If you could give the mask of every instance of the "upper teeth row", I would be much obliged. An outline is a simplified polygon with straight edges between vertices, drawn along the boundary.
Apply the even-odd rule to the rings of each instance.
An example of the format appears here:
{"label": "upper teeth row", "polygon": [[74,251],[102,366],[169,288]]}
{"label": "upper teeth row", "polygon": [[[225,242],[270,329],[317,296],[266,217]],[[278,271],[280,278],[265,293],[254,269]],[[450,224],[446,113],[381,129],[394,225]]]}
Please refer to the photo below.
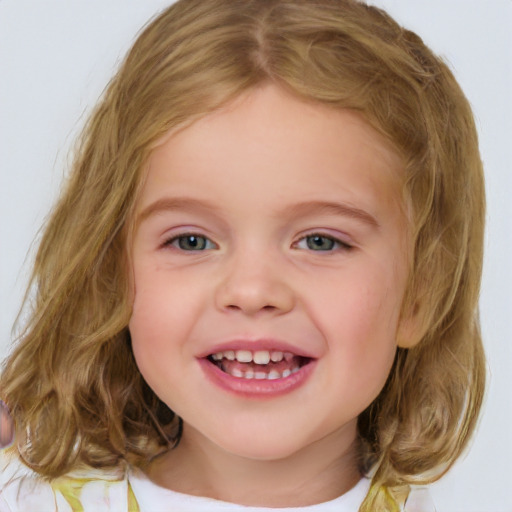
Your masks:
{"label": "upper teeth row", "polygon": [[238,362],[247,363],[253,362],[256,364],[264,365],[269,363],[270,361],[275,362],[279,362],[284,359],[290,361],[294,356],[293,354],[288,352],[260,350],[261,351],[239,350],[227,350],[225,351],[219,352],[212,355],[213,360],[219,361],[225,358],[229,360],[237,360]]}

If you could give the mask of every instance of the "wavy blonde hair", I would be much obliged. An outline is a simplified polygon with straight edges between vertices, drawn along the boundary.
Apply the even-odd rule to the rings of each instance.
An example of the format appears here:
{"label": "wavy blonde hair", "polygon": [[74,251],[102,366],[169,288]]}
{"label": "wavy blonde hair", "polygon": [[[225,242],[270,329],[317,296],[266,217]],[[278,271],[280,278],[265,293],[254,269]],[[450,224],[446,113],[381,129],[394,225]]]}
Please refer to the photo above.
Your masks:
{"label": "wavy blonde hair", "polygon": [[473,431],[482,400],[485,371],[477,308],[482,260],[484,212],[483,174],[471,109],[448,67],[425,46],[417,35],[399,26],[383,11],[354,0],[179,0],[144,29],[86,125],[68,182],[46,228],[36,259],[32,282],[36,294],[30,320],[1,377],[1,389],[17,423],[17,450],[27,466],[52,479],[82,465],[111,468],[127,462],[141,466],[177,439],[176,418],[145,383],[133,359],[128,328],[132,300],[128,278],[126,241],[131,211],[140,189],[147,158],[157,141],[170,130],[218,109],[245,91],[267,82],[276,83],[306,100],[361,112],[373,126],[391,140],[406,162],[404,198],[411,211],[414,251],[402,313],[414,315],[420,327],[419,343],[409,349],[398,348],[393,368],[382,393],[359,418],[361,471],[372,469],[372,487],[359,511],[397,511],[400,493],[410,485],[433,481],[446,472],[461,453]]}

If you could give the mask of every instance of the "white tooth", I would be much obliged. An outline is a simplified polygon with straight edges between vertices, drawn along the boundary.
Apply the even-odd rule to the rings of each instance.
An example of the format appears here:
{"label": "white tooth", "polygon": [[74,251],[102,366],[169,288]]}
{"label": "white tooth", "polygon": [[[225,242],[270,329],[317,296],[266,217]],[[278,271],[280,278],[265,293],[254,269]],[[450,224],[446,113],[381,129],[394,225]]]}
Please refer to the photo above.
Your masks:
{"label": "white tooth", "polygon": [[295,355],[289,352],[284,352],[284,359],[288,362],[292,360],[294,356]]}
{"label": "white tooth", "polygon": [[238,369],[235,368],[231,370],[231,375],[238,378],[242,378],[244,375],[242,371]]}
{"label": "white tooth", "polygon": [[254,374],[253,370],[247,370],[244,375],[245,379],[252,379],[254,378]]}
{"label": "white tooth", "polygon": [[299,367],[294,367],[293,369],[292,367],[291,373],[293,374],[299,371]]}
{"label": "white tooth", "polygon": [[271,370],[268,374],[267,379],[269,380],[273,380],[277,379],[281,377],[281,375],[278,371],[274,370]]}
{"label": "white tooth", "polygon": [[231,361],[235,360],[235,352],[232,350],[227,350],[229,351],[225,351],[223,354],[225,358]]}
{"label": "white tooth", "polygon": [[254,377],[255,379],[262,380],[267,378],[267,373],[265,372],[255,372]]}
{"label": "white tooth", "polygon": [[273,362],[278,362],[282,361],[284,356],[283,353],[284,352],[276,351],[272,351],[270,357]]}
{"label": "white tooth", "polygon": [[237,350],[236,353],[236,359],[240,362],[244,363],[248,363],[252,361],[253,359],[252,352],[248,350]]}
{"label": "white tooth", "polygon": [[253,356],[253,360],[256,364],[265,365],[269,363],[270,361],[270,353],[267,351],[256,351]]}
{"label": "white tooth", "polygon": [[285,369],[282,373],[282,377],[284,378],[288,377],[292,373],[289,369]]}
{"label": "white tooth", "polygon": [[222,359],[223,355],[223,353],[221,352],[218,353],[214,354],[213,353],[212,358],[213,360],[218,361]]}

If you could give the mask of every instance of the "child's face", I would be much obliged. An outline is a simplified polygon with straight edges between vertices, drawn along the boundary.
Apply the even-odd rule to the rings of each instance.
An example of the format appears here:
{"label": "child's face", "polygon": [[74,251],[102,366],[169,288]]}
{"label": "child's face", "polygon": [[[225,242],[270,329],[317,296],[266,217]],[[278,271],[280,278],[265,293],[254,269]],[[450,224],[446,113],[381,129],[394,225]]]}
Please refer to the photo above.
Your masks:
{"label": "child's face", "polygon": [[[386,141],[357,114],[304,103],[273,86],[266,86],[171,136],[154,151],[150,159],[147,178],[137,210],[138,222],[133,241],[133,273],[135,296],[130,327],[135,357],[141,372],[156,394],[185,421],[184,436],[234,454],[257,459],[277,459],[292,455],[322,439],[347,447],[355,440],[357,416],[375,399],[386,381],[395,353],[400,309],[408,271],[408,240],[406,222],[400,205],[402,161]],[[279,361],[263,364],[232,361],[237,349],[240,360],[254,355],[262,363],[270,356]],[[216,363],[210,355],[218,353],[224,358]]]}

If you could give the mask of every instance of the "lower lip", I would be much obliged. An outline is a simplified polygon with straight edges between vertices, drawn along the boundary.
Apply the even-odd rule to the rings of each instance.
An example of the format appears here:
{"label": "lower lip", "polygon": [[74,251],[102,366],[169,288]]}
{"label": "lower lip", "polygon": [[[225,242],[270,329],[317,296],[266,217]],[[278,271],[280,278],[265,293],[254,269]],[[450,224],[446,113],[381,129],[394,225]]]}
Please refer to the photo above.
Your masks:
{"label": "lower lip", "polygon": [[305,384],[315,367],[316,361],[312,360],[303,366],[296,372],[284,378],[270,380],[262,379],[247,379],[235,377],[223,371],[214,364],[206,359],[202,358],[198,361],[207,377],[213,383],[224,390],[246,398],[253,398],[260,399],[271,398],[290,393]]}

